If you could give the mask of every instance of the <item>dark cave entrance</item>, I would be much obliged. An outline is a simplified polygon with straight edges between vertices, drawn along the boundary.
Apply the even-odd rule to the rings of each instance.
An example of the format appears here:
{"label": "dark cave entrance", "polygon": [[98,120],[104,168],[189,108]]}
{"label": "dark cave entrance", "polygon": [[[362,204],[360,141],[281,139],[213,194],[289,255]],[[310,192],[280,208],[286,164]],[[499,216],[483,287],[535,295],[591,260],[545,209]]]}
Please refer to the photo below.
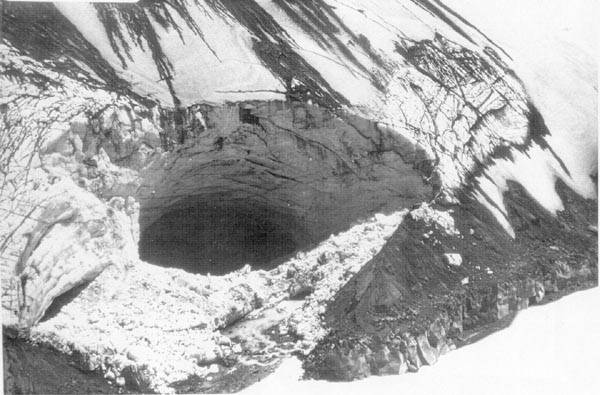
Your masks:
{"label": "dark cave entrance", "polygon": [[[269,270],[284,262],[297,252],[305,250],[377,213],[390,213],[429,198],[433,192],[431,186],[423,182],[423,174],[417,167],[427,160],[426,153],[391,129],[381,128],[371,121],[355,116],[335,115],[316,106],[254,101],[204,109],[203,116],[209,127],[187,144],[167,153],[153,156],[140,172],[140,184],[135,197],[140,203],[139,220],[140,231],[139,254],[141,259],[151,264],[182,269],[192,273],[222,275],[239,269],[247,264],[254,269]],[[299,118],[309,121],[297,126]]]}
{"label": "dark cave entrance", "polygon": [[305,232],[298,226],[296,218],[288,212],[251,201],[228,201],[216,198],[210,201],[199,199],[194,204],[168,211],[141,232],[139,246],[140,259],[150,263],[166,267],[177,267],[192,273],[220,275],[234,271],[248,264],[254,269],[270,270],[278,265],[282,259],[307,244]]}

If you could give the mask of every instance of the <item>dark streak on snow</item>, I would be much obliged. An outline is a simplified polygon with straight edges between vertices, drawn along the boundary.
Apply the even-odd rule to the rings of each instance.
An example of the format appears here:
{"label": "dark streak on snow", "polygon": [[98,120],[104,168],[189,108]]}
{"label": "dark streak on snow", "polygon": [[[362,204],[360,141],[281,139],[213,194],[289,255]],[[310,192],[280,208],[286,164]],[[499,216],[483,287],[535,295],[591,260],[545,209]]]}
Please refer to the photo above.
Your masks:
{"label": "dark streak on snow", "polygon": [[543,149],[548,150],[559,164],[565,173],[570,177],[570,172],[561,158],[556,153],[548,143],[546,139],[550,134],[542,115],[533,103],[529,102],[527,117],[529,122],[528,129],[528,133],[523,143],[509,146],[498,146],[493,151],[484,161],[480,161],[474,170],[468,173],[465,187],[461,193],[466,197],[476,191],[478,192],[508,220],[503,211],[485,191],[482,187],[478,177],[482,176],[487,178],[493,182],[486,172],[494,164],[497,159],[506,159],[511,161],[515,160],[513,153],[516,150],[526,155],[529,150],[535,143]]}
{"label": "dark streak on snow", "polygon": [[[33,58],[42,62],[46,60],[57,61],[61,55],[73,58],[87,64],[106,82],[114,86],[129,86],[126,82],[121,80],[109,64],[104,60],[100,54],[56,8],[52,3],[26,4],[8,3],[4,9],[2,29],[3,38],[7,39],[11,44],[24,53]],[[76,79],[76,72],[87,74],[85,70],[81,69],[76,63],[66,59],[60,71]],[[91,77],[87,75],[89,82],[102,83],[99,81],[91,81]]]}
{"label": "dark streak on snow", "polygon": [[[296,51],[297,45],[281,25],[254,0],[239,1],[233,0],[173,0],[168,2],[155,0],[143,0],[135,4],[94,4],[99,18],[104,26],[110,45],[124,67],[134,60],[131,54],[131,44],[150,52],[161,80],[168,86],[175,107],[179,108],[181,104],[173,85],[173,65],[163,50],[160,33],[157,28],[176,31],[183,42],[183,28],[188,29],[202,40],[218,60],[218,55],[205,39],[202,30],[190,11],[191,7],[196,7],[208,15],[211,11],[236,21],[253,34],[253,48],[259,58],[270,71],[284,83],[290,98],[310,99],[327,108],[336,108],[350,103],[345,97],[331,87],[324,77]],[[43,6],[43,12],[35,12],[31,5],[11,5],[7,8],[18,12],[17,20],[9,14],[5,30],[13,31],[11,41],[24,43],[18,48],[29,47],[32,54],[44,57],[67,51],[69,55],[89,66],[114,90],[130,90],[129,84],[121,79],[99,53],[52,4],[35,5],[37,11]],[[348,60],[347,67],[353,72],[358,71],[368,76],[373,86],[382,91],[386,88],[381,74],[374,71],[357,59],[350,47],[357,46],[367,58],[381,69],[389,72],[391,67],[376,51],[366,37],[351,30],[337,14],[335,8],[323,0],[296,1],[292,0],[274,0],[275,4],[296,24],[325,50],[329,50]],[[460,23],[480,31],[438,0],[410,0],[448,25],[471,43],[475,42],[452,18],[457,18]],[[17,37],[28,30],[32,33],[25,35],[34,41]],[[64,69],[82,69],[74,64]],[[343,37],[349,37],[348,43],[343,42]],[[46,37],[43,43],[39,42],[40,37]],[[25,26],[33,21],[30,27]]]}
{"label": "dark streak on snow", "polygon": [[[519,78],[513,72],[500,58],[492,48],[486,47],[484,51],[489,59],[454,42],[436,34],[433,40],[423,40],[408,46],[396,42],[396,50],[412,65],[421,73],[454,95],[467,107],[471,108],[477,115],[477,119],[471,126],[469,131],[472,137],[464,144],[464,149],[471,153],[476,165],[472,169],[464,168],[466,176],[463,182],[465,189],[469,193],[476,190],[493,206],[500,212],[504,211],[486,193],[480,186],[476,178],[482,176],[494,182],[485,172],[496,159],[506,157],[512,159],[511,146],[522,152],[527,152],[533,141],[544,148],[551,150],[545,139],[549,132],[536,108],[531,103],[527,103],[528,109],[526,115],[529,120],[529,132],[523,144],[513,144],[509,146],[505,143],[496,146],[491,153],[482,161],[477,159],[476,135],[482,125],[486,124],[489,119],[502,118],[508,106],[513,106],[510,100],[504,97],[501,92],[514,89],[505,81],[505,76],[510,76],[523,85]],[[463,86],[478,83],[488,81],[490,89],[501,95],[505,100],[505,104],[501,107],[483,113],[466,99],[463,93]],[[442,151],[445,147],[434,147]],[[563,162],[555,155],[559,163]],[[461,165],[457,157],[456,164]],[[568,173],[563,163],[563,169]]]}
{"label": "dark streak on snow", "polygon": [[470,42],[476,44],[472,38],[459,26],[446,15],[443,10],[434,4],[433,4],[431,0],[410,0],[414,3],[435,17],[437,17]]}
{"label": "dark streak on snow", "polygon": [[[228,0],[209,0],[204,3],[194,0],[194,4],[206,13],[211,10],[222,16],[233,18],[253,34],[253,49],[264,64],[273,74],[281,79],[291,92],[291,79],[296,79],[305,90],[313,95],[312,99],[325,107],[336,108],[348,102],[340,93],[336,92],[314,68],[292,48],[293,40],[281,26],[263,9],[253,0],[242,1]],[[185,23],[192,33],[200,37],[218,59],[217,54],[204,39],[202,27],[198,25],[190,13],[188,7],[193,6],[184,0],[177,0],[169,2],[161,2],[153,0],[147,0],[134,4],[95,4],[99,17],[104,26],[112,48],[125,68],[132,61],[130,41],[144,50],[149,50],[156,65],[159,76],[167,85],[173,98],[174,105],[178,107],[180,103],[172,83],[173,75],[173,66],[161,46],[159,33],[155,29],[154,22],[166,30],[175,29],[183,42],[182,26],[178,25],[172,13],[173,10]]]}
{"label": "dark streak on snow", "polygon": [[[151,101],[133,92],[130,83],[122,79],[100,53],[52,3],[6,3],[3,10],[2,38],[6,40],[18,50],[38,61],[44,63],[46,67],[77,80],[93,88],[109,88],[119,93],[131,96],[140,102],[150,105]],[[54,84],[44,76],[28,74],[28,79],[39,87]],[[101,80],[95,77],[77,63],[88,66]],[[25,77],[14,74],[12,78],[20,78]]]}
{"label": "dark streak on snow", "polygon": [[[501,84],[504,89],[511,89],[499,72],[499,69],[523,85],[522,81],[518,77],[500,58],[492,48],[486,47],[484,51],[495,67],[482,56],[436,34],[434,40],[424,40],[408,47],[397,43],[396,50],[411,64],[420,72],[438,84],[455,93],[459,91],[460,85],[475,83],[479,81],[494,81],[492,85]],[[528,132],[523,143],[507,145],[503,144],[496,146],[491,153],[482,161],[477,160],[477,155],[472,155],[477,165],[471,170],[465,168],[467,176],[463,182],[465,186],[463,193],[468,194],[477,191],[493,206],[501,213],[504,212],[493,199],[486,194],[477,178],[481,176],[495,182],[485,173],[497,159],[506,159],[514,161],[513,153],[514,149],[527,155],[528,150],[535,144],[550,152],[565,173],[570,177],[570,173],[564,162],[551,147],[546,140],[550,132],[541,114],[532,102],[528,101],[526,114],[528,122]],[[472,133],[477,131],[480,125],[485,123],[488,118],[500,118],[505,107],[512,105],[508,99],[504,107],[481,114],[477,109],[478,119],[471,128]],[[465,148],[473,149],[473,140],[467,143]]]}
{"label": "dark streak on snow", "polygon": [[332,42],[338,50],[357,67],[371,77],[375,77],[353,54],[346,43],[345,45],[338,36],[342,31],[350,37],[353,43],[357,44],[372,61],[380,67],[385,69],[386,65],[382,58],[375,53],[366,37],[360,34],[356,35],[342,20],[335,12],[333,7],[332,7],[322,0],[312,0],[300,2],[289,0],[274,0],[275,3],[285,12],[287,16],[299,26],[320,45],[323,49],[333,49]]}
{"label": "dark streak on snow", "polygon": [[311,98],[320,105],[327,108],[337,108],[341,105],[349,104],[348,100],[338,92],[333,89],[320,73],[292,48],[292,39],[284,29],[261,7],[253,0],[240,1],[232,0],[219,0],[207,3],[217,12],[231,16],[250,31],[257,38],[253,38],[253,48],[257,55],[269,70],[282,80],[287,89],[289,94],[295,93],[292,84],[293,78],[297,80],[303,91],[303,95],[308,94],[304,99]]}
{"label": "dark streak on snow", "polygon": [[439,6],[456,18],[462,23],[478,32],[480,34],[487,40],[506,55],[508,58],[512,60],[512,57],[501,47],[497,44],[490,38],[478,28],[471,23],[451,8],[439,0],[434,0]]}
{"label": "dark streak on snow", "polygon": [[[150,51],[161,80],[165,80],[175,107],[179,107],[181,103],[177,96],[172,83],[172,73],[173,67],[163,50],[160,42],[160,38],[155,29],[152,20],[165,29],[173,28],[177,31],[181,40],[183,40],[180,27],[176,23],[167,6],[167,2],[144,1],[136,4],[121,4],[117,5],[104,3],[94,4],[100,20],[104,27],[111,46],[121,62],[123,68],[127,68],[126,56],[132,63],[134,60],[130,53],[131,49],[129,42],[124,35],[123,28],[125,29],[128,36],[137,46],[144,50],[146,45]],[[174,1],[172,6],[186,22],[189,28],[199,36],[203,37],[200,30],[188,13],[182,1]]]}

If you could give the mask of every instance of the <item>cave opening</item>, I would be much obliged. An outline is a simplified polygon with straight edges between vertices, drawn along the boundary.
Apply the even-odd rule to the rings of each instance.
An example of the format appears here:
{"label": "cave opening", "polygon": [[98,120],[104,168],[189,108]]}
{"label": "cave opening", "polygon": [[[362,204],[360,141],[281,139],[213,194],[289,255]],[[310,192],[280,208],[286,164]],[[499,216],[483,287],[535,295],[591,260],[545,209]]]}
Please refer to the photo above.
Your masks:
{"label": "cave opening", "polygon": [[[429,160],[426,153],[397,133],[358,117],[333,116],[317,106],[291,107],[287,103],[269,102],[253,102],[207,108],[203,114],[209,127],[187,144],[173,151],[153,156],[151,161],[140,173],[140,183],[135,196],[140,203],[139,220],[139,254],[141,259],[151,264],[182,269],[191,273],[221,275],[234,271],[248,264],[253,269],[271,270],[301,251],[305,251],[330,237],[377,213],[393,212],[431,197],[432,187],[423,181],[422,163]],[[297,128],[297,115],[310,119],[310,125]]]}
{"label": "cave opening", "polygon": [[287,210],[248,199],[230,200],[222,196],[214,196],[207,200],[206,197],[195,197],[185,204],[167,211],[154,222],[141,231],[139,246],[140,258],[150,263],[165,267],[177,267],[192,273],[202,274],[223,275],[241,268],[248,263],[253,270],[260,269],[269,270],[275,268],[281,259],[310,243],[306,233],[298,223],[297,219]]}

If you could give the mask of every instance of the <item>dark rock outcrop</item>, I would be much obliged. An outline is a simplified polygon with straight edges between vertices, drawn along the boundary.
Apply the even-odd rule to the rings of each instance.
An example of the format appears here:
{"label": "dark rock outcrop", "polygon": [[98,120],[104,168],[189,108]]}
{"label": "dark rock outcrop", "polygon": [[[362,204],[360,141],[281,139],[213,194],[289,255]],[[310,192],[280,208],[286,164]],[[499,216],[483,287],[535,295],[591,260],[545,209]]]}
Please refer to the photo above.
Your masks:
{"label": "dark rock outcrop", "polygon": [[[465,195],[462,205],[450,206],[461,237],[451,237],[419,220],[407,218],[380,253],[357,274],[339,293],[328,309],[329,324],[333,330],[317,347],[305,362],[308,377],[348,380],[396,369],[398,358],[391,359],[382,367],[380,358],[374,357],[381,348],[400,349],[410,371],[417,371],[422,364],[434,364],[439,356],[466,338],[465,333],[476,333],[484,327],[529,306],[560,295],[570,290],[597,285],[597,236],[587,228],[597,222],[596,202],[579,197],[563,183],[558,180],[557,191],[565,204],[565,210],[553,216],[532,199],[520,185],[513,183],[504,195],[509,220],[516,233],[514,240],[501,228],[485,208]],[[460,251],[464,262],[460,267],[445,265],[442,255],[448,251]]]}
{"label": "dark rock outcrop", "polygon": [[3,338],[3,371],[4,394],[65,394],[100,393],[106,394],[125,393],[122,388],[107,382],[101,372],[85,372],[77,368],[78,364],[75,357],[66,355],[52,348],[32,344],[12,331],[8,334],[5,328]]}

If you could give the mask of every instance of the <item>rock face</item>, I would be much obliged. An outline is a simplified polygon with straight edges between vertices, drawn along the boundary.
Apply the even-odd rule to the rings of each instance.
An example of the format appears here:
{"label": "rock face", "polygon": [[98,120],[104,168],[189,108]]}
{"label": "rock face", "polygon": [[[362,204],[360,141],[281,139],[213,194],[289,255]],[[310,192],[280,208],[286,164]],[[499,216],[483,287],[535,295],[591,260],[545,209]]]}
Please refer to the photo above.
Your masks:
{"label": "rock face", "polygon": [[[452,237],[434,223],[408,216],[380,253],[343,287],[329,306],[327,313],[332,330],[319,344],[305,363],[308,376],[341,380],[348,380],[380,373],[380,363],[374,356],[374,350],[399,348],[413,371],[423,364],[434,364],[439,356],[467,337],[464,333],[475,332],[479,328],[543,300],[547,296],[579,287],[597,285],[597,248],[595,235],[587,229],[587,222],[596,223],[595,202],[581,198],[559,181],[558,192],[569,206],[556,217],[541,207],[519,185],[512,183],[505,196],[509,220],[515,229],[516,237],[513,241],[478,203],[465,201],[459,206],[444,207],[444,211],[453,211],[459,237]],[[460,267],[444,264],[445,251],[460,251],[464,260]],[[359,372],[329,369],[341,363],[366,367]],[[461,283],[464,277],[469,279],[467,286]],[[337,354],[331,355],[332,347]]]}
{"label": "rock face", "polygon": [[[387,3],[322,0],[306,1],[175,0],[170,2],[148,1],[135,4],[40,5],[4,4],[0,56],[0,240],[3,327],[7,330],[5,384],[15,392],[68,392],[74,390],[62,380],[89,380],[89,391],[176,392],[234,391],[268,373],[278,361],[293,353],[304,356],[307,376],[341,380],[418,371],[490,324],[564,292],[597,284],[597,219],[594,201],[577,196],[560,178],[571,181],[569,170],[550,144],[544,116],[532,102],[504,50],[441,1],[411,0]],[[511,166],[532,164],[559,203],[552,206],[533,188]],[[62,362],[73,364],[86,374],[48,372],[47,365]],[[30,381],[26,375],[37,369],[44,374]]]}
{"label": "rock face", "polygon": [[85,374],[72,365],[77,363],[76,358],[65,359],[64,355],[51,348],[42,348],[27,343],[22,339],[17,339],[10,335],[5,334],[3,340],[4,389],[6,393],[57,393],[65,394],[98,393],[114,394],[119,392],[120,388],[108,383],[101,374]]}

